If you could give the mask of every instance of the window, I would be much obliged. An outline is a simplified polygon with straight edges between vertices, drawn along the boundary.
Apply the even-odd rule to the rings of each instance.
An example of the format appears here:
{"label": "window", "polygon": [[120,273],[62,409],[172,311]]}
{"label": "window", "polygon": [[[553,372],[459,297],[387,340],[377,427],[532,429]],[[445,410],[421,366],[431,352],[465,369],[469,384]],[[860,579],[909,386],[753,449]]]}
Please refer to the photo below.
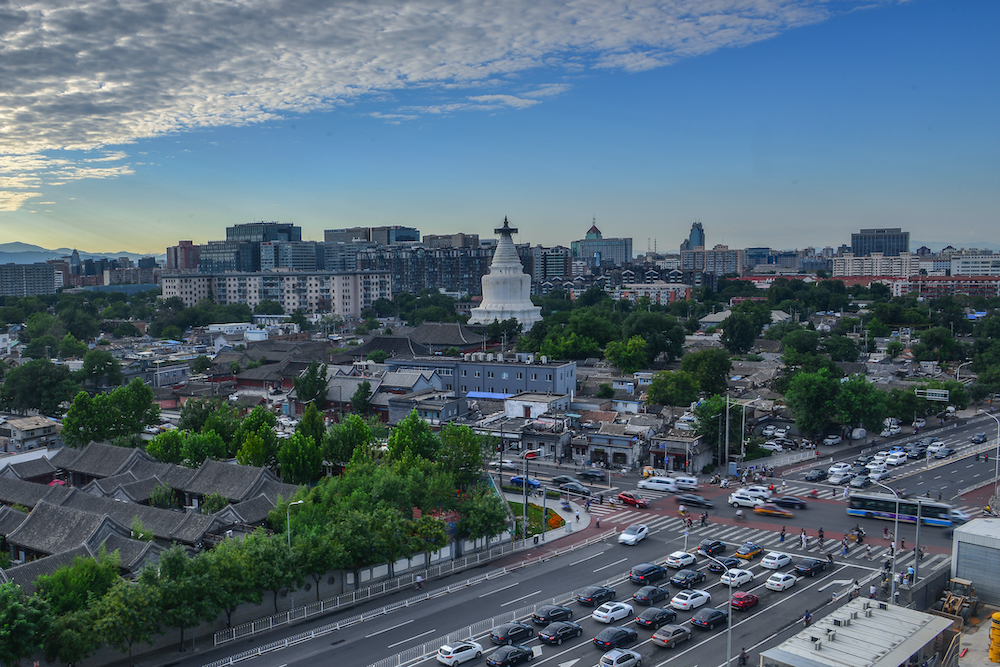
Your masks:
{"label": "window", "polygon": [[517,372],[516,375],[516,379],[518,380],[522,380],[523,378],[523,373],[521,372]]}
{"label": "window", "polygon": [[480,378],[481,376],[481,371],[478,371],[478,370],[474,372],[474,376],[477,378]]}
{"label": "window", "polygon": [[494,376],[494,372],[492,371],[488,371],[487,373],[487,377],[489,378],[493,378]]}
{"label": "window", "polygon": [[461,372],[461,376],[464,377],[468,376],[467,375],[467,370],[464,370],[464,368]]}
{"label": "window", "polygon": [[551,381],[552,379],[552,374],[550,373],[548,374],[546,374],[546,379],[547,381]]}
{"label": "window", "polygon": [[501,376],[503,380],[507,380],[509,376],[509,373],[507,372],[502,372],[502,376]]}
{"label": "window", "polygon": [[537,381],[537,373],[532,373],[530,379],[533,381]]}

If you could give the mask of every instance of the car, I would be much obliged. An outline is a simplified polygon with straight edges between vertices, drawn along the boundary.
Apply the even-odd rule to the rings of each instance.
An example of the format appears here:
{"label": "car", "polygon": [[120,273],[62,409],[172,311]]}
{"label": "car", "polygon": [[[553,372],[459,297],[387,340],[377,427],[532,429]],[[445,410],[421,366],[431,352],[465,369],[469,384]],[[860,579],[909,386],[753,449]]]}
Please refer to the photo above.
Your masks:
{"label": "car", "polygon": [[783,496],[772,500],[772,502],[780,507],[804,510],[807,508],[806,502],[802,499],[795,496]]}
{"label": "car", "polygon": [[598,667],[640,667],[641,663],[641,655],[634,651],[626,649],[614,649],[607,652],[601,657]]}
{"label": "car", "polygon": [[157,435],[162,432],[158,425],[148,425],[143,428],[144,433],[153,435]]}
{"label": "car", "polygon": [[869,472],[878,471],[883,471],[887,469],[887,467],[884,460],[880,461],[876,459],[868,463],[865,467]]}
{"label": "car", "polygon": [[640,627],[657,629],[676,620],[678,614],[672,609],[666,609],[658,607],[649,607],[634,618],[634,623]]}
{"label": "car", "polygon": [[855,477],[851,480],[849,484],[851,488],[862,489],[870,487],[873,483],[870,476],[859,475]]}
{"label": "car", "polygon": [[500,470],[517,471],[518,467],[516,463],[510,460],[504,459],[492,462],[492,466]]}
{"label": "car", "polygon": [[592,640],[595,645],[602,648],[618,648],[635,642],[638,638],[638,632],[634,629],[622,626],[613,626],[603,630],[596,636]]}
{"label": "car", "polygon": [[582,483],[578,479],[572,476],[566,475],[560,475],[552,478],[552,484],[557,485],[565,484],[570,483]]}
{"label": "car", "polygon": [[643,524],[633,524],[624,529],[618,536],[618,543],[629,545],[634,545],[644,539],[648,536],[649,530],[647,526]]}
{"label": "car", "polygon": [[789,432],[788,427],[780,427],[775,429],[773,436],[776,438],[786,438]]}
{"label": "car", "polygon": [[712,630],[718,625],[726,623],[729,615],[728,611],[714,608],[705,608],[697,612],[690,620],[692,625],[699,628]]}
{"label": "car", "polygon": [[615,599],[616,595],[615,589],[610,587],[593,585],[585,588],[575,596],[577,602],[587,606],[596,606],[604,602]]}
{"label": "car", "polygon": [[795,441],[788,438],[775,438],[773,441],[785,449],[798,449],[799,445]]}
{"label": "car", "polygon": [[845,462],[841,462],[831,465],[828,469],[828,474],[831,476],[840,473],[850,472],[852,465]]}
{"label": "car", "polygon": [[673,648],[678,644],[691,639],[692,633],[690,629],[680,625],[664,625],[654,633],[651,639],[652,643],[662,647]]}
{"label": "car", "polygon": [[721,584],[738,588],[745,583],[752,582],[754,577],[752,572],[748,570],[738,569],[732,569],[725,573],[724,573],[720,579]]}
{"label": "car", "polygon": [[644,585],[667,578],[668,574],[666,568],[660,565],[651,563],[642,563],[631,568],[629,575],[629,579],[634,583]]}
{"label": "car", "polygon": [[823,469],[813,469],[808,472],[805,477],[805,481],[812,481],[816,482],[825,480],[829,475],[827,471]]}
{"label": "car", "polygon": [[699,545],[697,552],[702,555],[715,556],[724,553],[727,545],[724,541],[709,539],[704,539]]}
{"label": "car", "polygon": [[795,572],[812,577],[819,572],[825,571],[827,564],[825,560],[810,558],[804,558],[797,563],[795,567]]}
{"label": "car", "polygon": [[906,449],[906,454],[908,458],[913,459],[921,459],[925,458],[927,453],[927,449],[921,446],[910,445]]}
{"label": "car", "polygon": [[671,599],[670,606],[679,610],[691,610],[703,606],[711,601],[711,595],[703,590],[689,589],[681,591]]}
{"label": "car", "polygon": [[731,569],[740,567],[744,564],[743,560],[735,557],[728,557],[717,561],[711,561],[708,566],[709,572],[718,573],[724,572],[727,568]]}
{"label": "car", "polygon": [[951,508],[950,515],[953,523],[957,524],[961,524],[965,523],[971,519],[973,516],[957,508]]}
{"label": "car", "polygon": [[766,486],[756,485],[758,486],[750,486],[739,490],[749,495],[765,499],[769,499],[773,492]]}
{"label": "car", "polygon": [[929,454],[935,454],[942,449],[946,448],[947,445],[942,441],[935,441],[935,442],[928,444],[926,451]]}
{"label": "car", "polygon": [[747,541],[736,551],[735,556],[745,560],[751,560],[755,557],[763,553],[763,548],[756,543]]}
{"label": "car", "polygon": [[[524,484],[524,477],[519,475],[520,476],[515,476],[510,479],[509,484],[511,486],[522,487]],[[532,488],[538,488],[541,486],[541,482],[537,479],[529,478],[527,482],[528,486]]]}
{"label": "car", "polygon": [[793,586],[797,579],[794,575],[786,572],[774,572],[765,582],[765,586],[768,590],[783,591]]}
{"label": "car", "polygon": [[495,644],[506,645],[511,645],[525,640],[529,640],[535,633],[534,629],[526,623],[518,622],[510,622],[502,625],[492,631],[490,635],[491,642]]}
{"label": "car", "polygon": [[681,494],[674,497],[678,504],[695,507],[704,508],[713,508],[714,504],[709,500],[697,494]]}
{"label": "car", "polygon": [[840,444],[842,442],[842,438],[838,435],[827,435],[822,441],[823,445],[831,446]]}
{"label": "car", "polygon": [[887,469],[883,468],[869,473],[869,479],[873,482],[877,482],[882,481],[889,478],[890,474]]}
{"label": "car", "polygon": [[922,418],[917,418],[913,420],[912,425],[915,428],[924,428],[926,425],[926,420]]}
{"label": "car", "polygon": [[763,498],[747,494],[742,490],[738,490],[729,495],[728,502],[732,507],[754,507],[761,505],[765,502]]}
{"label": "car", "polygon": [[604,481],[608,475],[603,470],[591,469],[585,469],[579,473],[579,477],[595,481]]}
{"label": "car", "polygon": [[854,463],[861,465],[866,465],[874,459],[874,456],[868,455],[861,455],[856,458]]}
{"label": "car", "polygon": [[633,614],[633,607],[629,604],[621,602],[609,602],[602,605],[592,612],[591,617],[595,620],[606,623],[610,623],[627,618]]}
{"label": "car", "polygon": [[471,641],[461,641],[451,642],[440,647],[436,655],[436,659],[439,663],[453,667],[469,660],[477,659],[483,655],[483,648],[481,644]]}
{"label": "car", "polygon": [[732,597],[730,601],[730,606],[736,609],[742,610],[746,610],[756,606],[759,602],[759,597],[752,593],[744,591],[738,591],[732,594]]}
{"label": "car", "polygon": [[761,434],[763,437],[768,438],[772,437],[775,434],[776,428],[774,425],[767,425],[762,429]]}
{"label": "car", "polygon": [[889,453],[888,451],[880,451],[875,454],[871,462],[884,463],[886,458],[888,457]]}
{"label": "car", "polygon": [[760,565],[765,568],[770,569],[777,569],[791,564],[791,557],[787,554],[779,552],[770,552],[762,558]]}
{"label": "car", "polygon": [[563,492],[585,496],[590,496],[591,492],[589,489],[578,482],[569,482],[558,485],[559,490]]}
{"label": "car", "polygon": [[785,518],[790,518],[794,515],[789,511],[781,507],[774,503],[765,503],[765,504],[754,508],[753,511],[758,514],[769,516],[775,516]]}
{"label": "car", "polygon": [[557,621],[547,625],[536,634],[542,643],[561,645],[564,640],[574,637],[581,637],[583,630],[582,625],[569,621]]}
{"label": "car", "polygon": [[571,608],[559,605],[544,605],[533,612],[531,616],[533,622],[540,625],[546,625],[554,622],[572,619],[573,615],[573,611]]}
{"label": "car", "polygon": [[783,452],[784,450],[781,444],[771,440],[770,440],[758,445],[761,449],[774,452]]}
{"label": "car", "polygon": [[935,458],[940,459],[945,458],[955,453],[956,451],[955,449],[948,447],[943,447],[934,454]]}
{"label": "car", "polygon": [[647,489],[666,492],[672,492],[676,490],[676,483],[672,478],[660,477],[651,477],[639,481],[637,485],[639,489]]}
{"label": "car", "polygon": [[700,571],[688,569],[680,569],[670,580],[670,584],[683,588],[692,588],[694,584],[700,583],[705,581],[705,574]]}
{"label": "car", "polygon": [[533,649],[523,645],[512,645],[510,646],[504,646],[496,650],[486,659],[486,663],[492,667],[512,667],[523,662],[529,662],[534,659],[534,654]]}
{"label": "car", "polygon": [[639,604],[646,605],[651,605],[662,600],[666,600],[669,595],[669,591],[656,586],[649,585],[641,587],[632,596],[633,601]]}
{"label": "car", "polygon": [[901,429],[898,425],[895,425],[884,428],[880,434],[880,437],[887,438],[895,436],[901,434]]}
{"label": "car", "polygon": [[666,562],[666,566],[670,568],[679,569],[683,568],[689,565],[693,565],[696,563],[696,559],[694,555],[685,551],[677,550],[668,555]]}
{"label": "car", "polygon": [[907,462],[907,457],[905,452],[892,452],[886,459],[886,464],[896,466],[901,465]]}
{"label": "car", "polygon": [[635,492],[629,492],[628,491],[619,493],[617,497],[618,501],[626,505],[642,508],[648,507],[649,503],[648,499],[644,498],[639,494]]}
{"label": "car", "polygon": [[981,432],[976,434],[971,438],[971,442],[975,444],[982,444],[987,442],[987,437],[985,433]]}
{"label": "car", "polygon": [[853,478],[853,474],[848,471],[847,472],[835,473],[828,478],[828,482],[835,485],[846,484]]}
{"label": "car", "polygon": [[890,447],[888,451],[889,455],[896,453],[905,453],[905,449],[903,445],[897,444]]}

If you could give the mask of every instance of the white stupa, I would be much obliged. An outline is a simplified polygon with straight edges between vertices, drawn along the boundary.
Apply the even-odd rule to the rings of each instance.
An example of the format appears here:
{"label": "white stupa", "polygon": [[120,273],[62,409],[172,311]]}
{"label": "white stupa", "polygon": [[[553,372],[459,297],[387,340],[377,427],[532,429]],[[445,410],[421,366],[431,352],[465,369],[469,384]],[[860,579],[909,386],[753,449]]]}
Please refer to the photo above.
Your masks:
{"label": "white stupa", "polygon": [[510,227],[506,216],[502,227],[494,230],[500,237],[490,267],[490,273],[482,277],[483,301],[479,307],[471,310],[470,324],[491,324],[494,320],[501,321],[512,318],[516,319],[522,326],[525,332],[529,331],[535,323],[541,321],[540,307],[534,305],[530,299],[530,276],[523,272],[523,267],[512,240],[512,234],[517,233],[518,229]]}

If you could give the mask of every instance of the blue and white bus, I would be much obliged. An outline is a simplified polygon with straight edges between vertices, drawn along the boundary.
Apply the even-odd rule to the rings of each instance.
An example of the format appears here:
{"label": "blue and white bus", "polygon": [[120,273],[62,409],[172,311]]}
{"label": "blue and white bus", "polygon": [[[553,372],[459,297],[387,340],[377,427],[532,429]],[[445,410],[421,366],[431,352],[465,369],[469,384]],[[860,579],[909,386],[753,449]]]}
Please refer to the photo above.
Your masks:
{"label": "blue and white bus", "polygon": [[900,498],[897,505],[897,500],[893,495],[874,493],[850,495],[847,511],[848,515],[859,517],[880,519],[910,523],[917,523],[918,505],[921,522],[926,525],[941,526],[952,526],[951,505],[922,498]]}

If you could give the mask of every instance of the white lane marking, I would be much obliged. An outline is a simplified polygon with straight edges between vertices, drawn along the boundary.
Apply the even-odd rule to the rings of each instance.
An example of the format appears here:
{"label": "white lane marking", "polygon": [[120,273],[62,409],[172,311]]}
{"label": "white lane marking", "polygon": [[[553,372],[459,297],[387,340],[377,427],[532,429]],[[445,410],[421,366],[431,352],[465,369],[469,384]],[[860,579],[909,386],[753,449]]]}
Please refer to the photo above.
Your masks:
{"label": "white lane marking", "polygon": [[519,585],[519,582],[509,585],[486,593],[477,597],[482,598],[491,595],[495,593],[503,591],[513,587]]}
{"label": "white lane marking", "polygon": [[387,648],[393,648],[400,645],[414,640],[436,632],[436,629],[431,629],[431,630],[401,641],[388,645]]}
{"label": "white lane marking", "polygon": [[369,638],[389,631],[394,630],[413,622],[416,619],[411,619],[409,620],[391,627],[386,628],[372,633],[364,636],[365,638]]}
{"label": "white lane marking", "polygon": [[598,572],[605,569],[622,563],[627,561],[627,558],[622,558],[622,559],[596,569],[592,572]]}
{"label": "white lane marking", "polygon": [[500,605],[501,607],[505,607],[516,603],[541,592],[540,590],[534,592],[513,600],[511,600]]}
{"label": "white lane marking", "polygon": [[576,565],[599,556],[606,552],[602,551],[591,556],[575,561],[570,563],[570,566]]}

